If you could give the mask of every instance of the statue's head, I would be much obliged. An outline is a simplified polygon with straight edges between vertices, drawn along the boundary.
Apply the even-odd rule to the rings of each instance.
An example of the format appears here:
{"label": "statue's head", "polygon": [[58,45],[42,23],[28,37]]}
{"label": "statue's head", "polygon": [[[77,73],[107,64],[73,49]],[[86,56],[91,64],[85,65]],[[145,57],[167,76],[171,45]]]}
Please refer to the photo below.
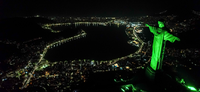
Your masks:
{"label": "statue's head", "polygon": [[161,28],[165,27],[164,23],[165,25],[165,20],[164,19],[160,19],[159,21],[158,19],[158,24],[159,28]]}

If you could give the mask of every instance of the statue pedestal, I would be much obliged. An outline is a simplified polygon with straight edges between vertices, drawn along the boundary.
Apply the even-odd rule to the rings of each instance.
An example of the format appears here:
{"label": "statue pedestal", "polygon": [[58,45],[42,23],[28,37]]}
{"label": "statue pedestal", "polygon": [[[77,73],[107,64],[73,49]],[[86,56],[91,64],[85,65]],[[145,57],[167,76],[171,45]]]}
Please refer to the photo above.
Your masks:
{"label": "statue pedestal", "polygon": [[149,66],[148,66],[145,71],[145,74],[148,80],[152,82],[156,81],[155,80],[156,71],[154,70]]}
{"label": "statue pedestal", "polygon": [[149,81],[154,82],[157,80],[155,79],[160,77],[158,76],[163,73],[163,70],[155,70],[157,71],[153,70],[150,66],[148,66],[145,71],[145,75]]}

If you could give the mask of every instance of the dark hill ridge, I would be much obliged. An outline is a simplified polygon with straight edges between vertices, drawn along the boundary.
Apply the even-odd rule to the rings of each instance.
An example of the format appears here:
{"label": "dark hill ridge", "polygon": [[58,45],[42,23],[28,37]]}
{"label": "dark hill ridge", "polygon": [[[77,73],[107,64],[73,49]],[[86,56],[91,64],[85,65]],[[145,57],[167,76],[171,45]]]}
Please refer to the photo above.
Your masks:
{"label": "dark hill ridge", "polygon": [[39,26],[36,22],[23,18],[7,18],[9,19],[4,19],[0,21],[0,39],[8,39],[18,41],[25,41],[33,38],[40,37],[46,34],[49,34],[49,32],[47,32],[47,30],[42,29],[40,25]]}
{"label": "dark hill ridge", "polygon": [[182,21],[186,19],[189,19],[193,17],[198,17],[198,15],[194,14],[191,7],[185,6],[175,6],[171,7],[164,11],[162,11],[158,13],[152,14],[152,16],[163,16],[172,15],[176,15],[177,16],[176,19],[178,21]]}
{"label": "dark hill ridge", "polygon": [[55,23],[57,21],[50,20],[45,18],[39,17],[30,17],[32,18],[27,18],[27,20],[32,21],[36,23],[42,23],[40,24],[49,23]]}
{"label": "dark hill ridge", "polygon": [[180,16],[193,15],[192,10],[188,8],[184,7],[174,7],[170,8],[165,12],[161,14],[158,15],[176,15]]}

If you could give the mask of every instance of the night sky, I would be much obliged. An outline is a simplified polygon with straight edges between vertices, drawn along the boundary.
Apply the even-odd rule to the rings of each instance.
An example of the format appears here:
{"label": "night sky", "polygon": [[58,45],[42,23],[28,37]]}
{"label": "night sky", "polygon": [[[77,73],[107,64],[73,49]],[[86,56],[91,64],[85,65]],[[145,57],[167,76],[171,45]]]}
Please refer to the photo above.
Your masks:
{"label": "night sky", "polygon": [[23,15],[21,16],[36,15],[36,14],[43,15],[53,15],[74,16],[131,16],[146,15],[159,12],[166,10],[171,7],[178,7],[185,6],[199,11],[200,10],[198,6],[200,5],[200,1],[198,0],[190,0],[186,1],[180,0],[159,0],[161,1],[155,0],[119,0],[101,0],[61,0],[12,0],[0,0],[0,15],[1,17],[10,16],[18,16]]}

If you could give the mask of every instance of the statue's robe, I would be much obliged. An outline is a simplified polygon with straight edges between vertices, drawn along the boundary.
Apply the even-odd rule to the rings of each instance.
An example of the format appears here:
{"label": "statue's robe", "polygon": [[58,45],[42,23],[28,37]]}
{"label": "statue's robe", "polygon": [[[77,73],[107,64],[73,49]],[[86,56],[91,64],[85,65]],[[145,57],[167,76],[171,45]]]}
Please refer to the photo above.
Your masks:
{"label": "statue's robe", "polygon": [[150,65],[153,70],[161,70],[162,68],[162,64],[163,62],[162,63],[164,56],[164,54],[166,43],[167,40],[173,43],[175,40],[176,36],[174,36],[171,34],[165,29],[158,28],[154,29],[153,27],[149,27],[150,31],[154,34],[154,37],[152,49],[152,56],[151,60]]}

